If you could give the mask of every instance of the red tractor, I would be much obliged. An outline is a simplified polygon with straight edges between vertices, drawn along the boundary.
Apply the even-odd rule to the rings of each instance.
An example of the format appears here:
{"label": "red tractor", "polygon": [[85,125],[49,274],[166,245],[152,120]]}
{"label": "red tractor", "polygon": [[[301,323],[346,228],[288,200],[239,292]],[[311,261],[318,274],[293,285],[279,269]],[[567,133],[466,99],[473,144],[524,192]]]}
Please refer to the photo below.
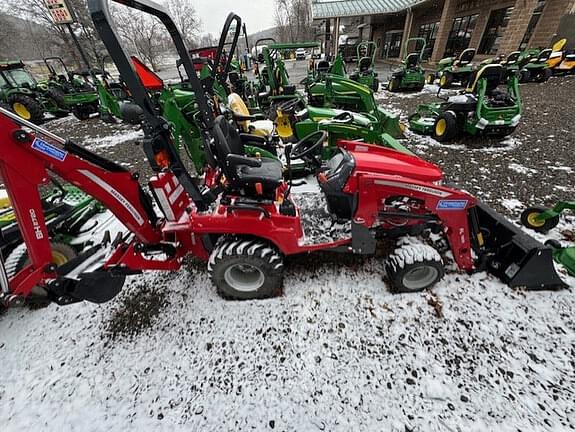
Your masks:
{"label": "red tractor", "polygon": [[[146,0],[121,0],[122,4],[156,15],[167,27],[179,51],[203,119],[209,181],[191,178],[172,142],[167,122],[158,116],[111,27],[107,0],[89,0],[88,5],[95,25],[137,103],[143,108],[145,117],[143,148],[156,174],[149,180],[149,192],[141,187],[136,174],[77,145],[0,109],[0,174],[6,185],[32,262],[10,280],[0,264],[1,297],[5,305],[21,304],[35,286],[43,287],[43,295],[60,305],[85,300],[100,303],[111,299],[120,291],[126,276],[146,270],[179,270],[186,255],[204,258],[219,292],[230,299],[253,299],[273,296],[281,291],[285,256],[329,250],[343,253],[374,254],[379,240],[397,240],[396,250],[387,257],[386,271],[393,291],[418,291],[434,285],[444,274],[442,252],[450,252],[460,271],[490,270],[511,286],[523,286],[533,289],[555,289],[563,286],[553,267],[551,250],[524,234],[471,195],[442,185],[442,173],[438,167],[409,155],[359,142],[342,141],[336,154],[326,163],[318,156],[327,136],[321,131],[307,137],[287,150],[287,159],[302,159],[315,171],[319,189],[308,197],[296,196],[293,185],[283,179],[281,163],[274,159],[244,156],[240,134],[222,115],[215,118],[177,29],[163,8]],[[53,262],[38,186],[48,181],[51,172],[87,192],[111,210],[130,232],[88,249],[73,260],[58,267]],[[444,239],[445,249],[440,251],[422,241],[413,243],[412,238],[431,232]],[[155,213],[154,200],[162,214]]]}

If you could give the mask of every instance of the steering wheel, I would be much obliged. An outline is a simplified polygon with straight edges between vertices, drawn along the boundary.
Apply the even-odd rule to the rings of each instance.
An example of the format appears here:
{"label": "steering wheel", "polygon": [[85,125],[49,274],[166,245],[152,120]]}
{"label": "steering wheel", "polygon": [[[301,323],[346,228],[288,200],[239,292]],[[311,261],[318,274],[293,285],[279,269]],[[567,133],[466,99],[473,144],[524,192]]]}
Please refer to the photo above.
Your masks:
{"label": "steering wheel", "polygon": [[300,99],[296,98],[294,98],[282,103],[278,106],[278,109],[287,114],[292,113],[297,106],[300,102]]}
{"label": "steering wheel", "polygon": [[326,131],[317,131],[308,135],[294,145],[290,156],[290,160],[302,159],[306,162],[309,162],[319,168],[322,164],[321,158],[319,154],[322,146],[328,135]]}

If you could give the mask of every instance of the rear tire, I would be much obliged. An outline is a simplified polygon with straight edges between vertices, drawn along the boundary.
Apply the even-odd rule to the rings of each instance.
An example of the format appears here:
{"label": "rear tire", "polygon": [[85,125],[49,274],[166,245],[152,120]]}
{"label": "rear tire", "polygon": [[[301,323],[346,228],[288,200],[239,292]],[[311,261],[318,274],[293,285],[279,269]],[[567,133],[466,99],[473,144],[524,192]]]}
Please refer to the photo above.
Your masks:
{"label": "rear tire", "polygon": [[400,80],[397,78],[392,78],[388,83],[387,90],[391,92],[395,92],[399,91],[400,87]]}
{"label": "rear tire", "polygon": [[536,217],[546,211],[547,209],[543,207],[529,207],[523,211],[520,217],[521,222],[524,226],[537,232],[544,233],[556,227],[559,223],[560,219],[559,215],[553,217],[542,221],[536,219]]}
{"label": "rear tire", "polygon": [[281,294],[281,290],[283,278],[283,258],[276,248],[260,240],[231,237],[222,237],[216,245],[209,258],[208,269],[220,295],[224,298],[238,300],[250,300],[274,297]]}
{"label": "rear tire", "polygon": [[443,112],[436,120],[434,126],[433,132],[434,138],[438,141],[442,142],[446,142],[451,140],[455,138],[458,134],[459,130],[456,116],[450,112]]}
{"label": "rear tire", "polygon": [[46,92],[46,96],[50,98],[53,102],[55,106],[56,106],[62,110],[66,110],[68,109],[66,105],[65,96],[64,92],[62,90],[55,88],[49,88]]}
{"label": "rear tire", "polygon": [[426,84],[432,85],[434,83],[436,76],[435,78],[435,74],[431,74],[431,73],[426,76],[426,81],[425,79]]}
{"label": "rear tire", "polygon": [[[8,102],[11,110],[24,119],[38,125],[42,124],[44,121],[44,111],[40,103],[34,99],[28,96],[20,94],[16,94],[8,97]],[[25,111],[21,111],[23,107]]]}
{"label": "rear tire", "polygon": [[391,284],[390,291],[396,293],[410,293],[422,291],[431,287],[443,278],[445,272],[442,260],[440,255],[435,249],[428,245],[422,244],[413,244],[412,243],[399,245],[395,250],[387,259],[385,269],[388,277]]}
{"label": "rear tire", "polygon": [[538,77],[537,81],[540,82],[547,82],[552,75],[552,70],[550,69],[543,69],[545,70],[541,71]]}
{"label": "rear tire", "polygon": [[519,72],[519,82],[522,83],[526,83],[530,81],[531,77],[531,72],[528,70],[522,70],[520,71]]}

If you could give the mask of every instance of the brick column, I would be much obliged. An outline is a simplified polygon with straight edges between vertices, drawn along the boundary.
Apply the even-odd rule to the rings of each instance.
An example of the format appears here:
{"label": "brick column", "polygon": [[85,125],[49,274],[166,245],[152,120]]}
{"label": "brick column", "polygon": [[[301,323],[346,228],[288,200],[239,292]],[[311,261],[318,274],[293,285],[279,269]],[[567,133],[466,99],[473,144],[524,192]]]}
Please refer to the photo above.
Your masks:
{"label": "brick column", "polygon": [[453,19],[455,16],[455,10],[456,0],[445,0],[444,3],[441,17],[438,31],[433,51],[430,60],[431,63],[436,63],[442,58],[445,51],[447,41],[452,25]]}
{"label": "brick column", "polygon": [[537,0],[517,0],[504,35],[503,40],[499,47],[497,54],[507,54],[518,49],[526,30],[533,11],[537,3]]}
{"label": "brick column", "polygon": [[486,10],[482,10],[479,14],[476,23],[475,27],[472,34],[468,48],[476,48],[477,52],[479,50],[479,46],[486,27],[487,26],[487,22],[490,16],[490,11]]}
{"label": "brick column", "polygon": [[403,59],[404,50],[406,49],[406,42],[410,37],[413,20],[413,13],[411,9],[412,8],[408,8],[406,12],[405,20],[404,25],[401,45],[399,59]]}

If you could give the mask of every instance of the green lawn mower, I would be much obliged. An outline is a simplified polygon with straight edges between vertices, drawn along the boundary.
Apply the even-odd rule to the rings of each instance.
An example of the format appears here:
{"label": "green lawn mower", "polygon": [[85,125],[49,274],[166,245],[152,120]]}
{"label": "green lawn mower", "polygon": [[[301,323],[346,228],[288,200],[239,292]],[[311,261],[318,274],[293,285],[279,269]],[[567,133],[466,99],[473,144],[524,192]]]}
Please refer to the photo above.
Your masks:
{"label": "green lawn mower", "polygon": [[[414,42],[415,50],[409,53],[404,55],[404,58],[400,69],[393,72],[391,77],[387,85],[387,90],[391,92],[406,90],[421,91],[426,83],[425,72],[421,66],[422,56],[426,47],[426,40],[423,38],[411,38],[406,41],[405,47],[405,52],[407,53],[407,48],[411,42]],[[418,45],[422,46],[418,49]]]}
{"label": "green lawn mower", "polygon": [[[526,227],[541,233],[545,233],[551,230],[557,226],[559,222],[561,213],[566,210],[575,210],[575,202],[567,201],[561,201],[551,208],[535,207],[529,207],[522,212],[520,219],[522,224]],[[575,246],[564,247],[556,240],[548,240],[545,244],[553,249],[553,254],[555,261],[563,265],[568,271],[570,275],[575,276]]]}
{"label": "green lawn mower", "polygon": [[408,119],[411,130],[419,133],[431,135],[440,142],[450,141],[464,133],[475,136],[482,135],[501,138],[510,134],[514,131],[520,120],[522,112],[522,105],[517,78],[514,74],[506,78],[506,91],[499,89],[500,85],[504,80],[505,70],[500,64],[491,64],[485,66],[478,71],[469,87],[459,94],[444,99],[444,102],[420,105],[415,113]]}
{"label": "green lawn mower", "polygon": [[532,49],[526,51],[521,54],[519,62],[519,83],[537,82],[541,83],[547,81],[552,75],[552,71],[549,67],[548,62],[552,52],[551,47],[544,50]]}
{"label": "green lawn mower", "polygon": [[44,62],[49,71],[48,80],[38,82],[39,87],[51,92],[52,97],[62,110],[69,111],[80,120],[86,120],[93,114],[99,112],[99,102],[98,93],[93,83],[90,82],[92,75],[91,71],[69,71],[61,57],[49,57],[44,59]]}
{"label": "green lawn mower", "polygon": [[372,41],[363,41],[357,45],[357,51],[358,61],[356,70],[349,77],[350,79],[366,86],[376,92],[379,90],[379,81],[377,72],[374,71],[375,61],[375,57],[377,49],[378,48],[376,43]]}
{"label": "green lawn mower", "polygon": [[475,56],[476,50],[475,48],[467,48],[457,58],[453,57],[444,58],[439,61],[437,71],[433,73],[428,74],[426,80],[428,84],[433,84],[437,78],[438,79],[440,88],[448,88],[454,84],[458,83],[463,86],[467,84],[475,69],[472,63]]}
{"label": "green lawn mower", "polygon": [[26,68],[22,61],[16,61],[14,62],[6,62],[0,63],[0,103],[4,105],[22,118],[36,124],[42,124],[45,120],[45,114],[48,113],[58,117],[64,117],[70,112],[62,106],[61,93],[54,89],[40,86],[36,80]]}

